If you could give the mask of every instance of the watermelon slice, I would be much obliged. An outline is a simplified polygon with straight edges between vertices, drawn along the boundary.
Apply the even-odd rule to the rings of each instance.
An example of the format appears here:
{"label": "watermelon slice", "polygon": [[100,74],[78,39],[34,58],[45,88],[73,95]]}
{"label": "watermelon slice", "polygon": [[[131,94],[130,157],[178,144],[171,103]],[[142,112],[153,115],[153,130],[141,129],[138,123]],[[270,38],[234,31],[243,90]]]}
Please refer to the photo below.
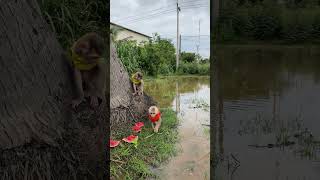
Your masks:
{"label": "watermelon slice", "polygon": [[144,123],[142,122],[139,122],[135,123],[136,128],[137,127],[141,127],[140,128],[144,126]]}
{"label": "watermelon slice", "polygon": [[138,140],[138,136],[131,135],[127,137],[122,139],[124,141],[128,143],[133,143]]}
{"label": "watermelon slice", "polygon": [[111,148],[115,147],[119,145],[120,141],[118,141],[110,139],[110,146]]}
{"label": "watermelon slice", "polygon": [[132,130],[137,133],[141,131],[141,127],[137,126],[133,126],[132,129]]}

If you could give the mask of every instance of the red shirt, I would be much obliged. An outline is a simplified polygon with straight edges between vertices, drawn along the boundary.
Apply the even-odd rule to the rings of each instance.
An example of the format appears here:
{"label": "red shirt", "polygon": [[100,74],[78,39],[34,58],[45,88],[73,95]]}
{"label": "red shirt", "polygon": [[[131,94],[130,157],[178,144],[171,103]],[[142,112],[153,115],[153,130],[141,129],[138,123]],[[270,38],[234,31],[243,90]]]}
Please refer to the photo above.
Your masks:
{"label": "red shirt", "polygon": [[148,116],[151,121],[152,123],[153,121],[153,123],[158,121],[159,120],[161,116],[160,111],[158,114],[157,113],[155,117],[153,117],[149,114]]}

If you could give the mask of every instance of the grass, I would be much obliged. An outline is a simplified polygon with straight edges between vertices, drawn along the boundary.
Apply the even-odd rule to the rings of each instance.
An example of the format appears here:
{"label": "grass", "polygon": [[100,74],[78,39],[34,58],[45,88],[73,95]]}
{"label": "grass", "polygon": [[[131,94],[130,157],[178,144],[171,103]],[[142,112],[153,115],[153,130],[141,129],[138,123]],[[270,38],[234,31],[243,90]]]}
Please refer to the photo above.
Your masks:
{"label": "grass", "polygon": [[[178,120],[174,111],[170,109],[161,109],[163,122],[162,123],[158,134],[154,134],[152,130],[151,124],[147,121],[139,134],[138,145],[136,149],[133,144],[126,143],[122,141],[119,146],[110,150],[110,159],[111,157],[110,169],[111,179],[144,179],[148,177],[155,177],[157,176],[151,172],[151,167],[159,167],[160,164],[166,161],[177,153],[176,143],[178,139],[178,134],[177,130]],[[119,133],[119,136],[113,138],[118,140],[131,134],[122,134],[122,137]]]}
{"label": "grass", "polygon": [[204,110],[205,111],[209,111],[210,106],[209,105],[204,99],[193,99],[192,102],[192,104],[194,104],[193,108],[200,108]]}
{"label": "grass", "polygon": [[209,75],[205,75],[193,74],[182,74],[174,73],[170,75],[165,75],[151,76],[147,76],[149,75],[144,76],[145,81],[146,80],[150,80],[165,79],[169,77],[170,78],[178,77],[176,78],[183,77],[210,77]]}
{"label": "grass", "polygon": [[210,136],[210,128],[209,127],[205,127],[203,128],[205,136],[209,138]]}

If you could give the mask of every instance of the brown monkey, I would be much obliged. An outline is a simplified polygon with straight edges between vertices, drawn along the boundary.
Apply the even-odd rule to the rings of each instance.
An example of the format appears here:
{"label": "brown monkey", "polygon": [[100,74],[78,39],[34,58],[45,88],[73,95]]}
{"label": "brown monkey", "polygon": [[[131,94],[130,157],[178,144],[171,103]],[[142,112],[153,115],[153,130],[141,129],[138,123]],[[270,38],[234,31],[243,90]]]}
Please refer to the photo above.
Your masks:
{"label": "brown monkey", "polygon": [[149,107],[148,113],[148,117],[152,124],[153,131],[157,133],[161,125],[161,120],[162,122],[161,115],[161,114],[158,108],[159,107],[154,106],[150,106],[152,107]]}
{"label": "brown monkey", "polygon": [[143,76],[141,72],[136,72],[136,73],[132,75],[131,79],[133,86],[133,91],[134,89],[133,95],[139,94],[137,95],[143,95],[143,88],[144,84],[143,79],[142,81]]}
{"label": "brown monkey", "polygon": [[97,34],[92,32],[93,33],[88,33],[78,39],[73,45],[70,50],[70,57],[71,55],[73,73],[76,89],[78,92],[78,97],[72,101],[72,107],[74,108],[78,106],[84,99],[84,97],[90,97],[90,103],[91,107],[95,107],[99,105],[99,99],[103,101],[105,100],[105,94],[106,72],[107,68],[103,58],[102,58],[105,48],[105,44],[103,38]]}

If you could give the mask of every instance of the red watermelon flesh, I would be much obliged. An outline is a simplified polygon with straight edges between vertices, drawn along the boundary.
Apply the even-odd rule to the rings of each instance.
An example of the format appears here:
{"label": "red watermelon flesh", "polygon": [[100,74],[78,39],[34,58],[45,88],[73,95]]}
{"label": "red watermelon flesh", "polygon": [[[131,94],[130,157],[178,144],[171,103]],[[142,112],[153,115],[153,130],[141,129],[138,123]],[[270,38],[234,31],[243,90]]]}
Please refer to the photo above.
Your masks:
{"label": "red watermelon flesh", "polygon": [[133,126],[132,129],[135,133],[136,131],[136,133],[141,131],[141,127],[137,126]]}
{"label": "red watermelon flesh", "polygon": [[139,122],[135,123],[136,128],[137,127],[141,127],[140,128],[144,126],[144,123],[142,122]]}
{"label": "red watermelon flesh", "polygon": [[119,145],[120,141],[118,141],[110,139],[110,146],[111,148],[115,147]]}
{"label": "red watermelon flesh", "polygon": [[127,137],[122,139],[124,141],[128,143],[132,143],[134,141],[139,137],[137,136],[131,135]]}

